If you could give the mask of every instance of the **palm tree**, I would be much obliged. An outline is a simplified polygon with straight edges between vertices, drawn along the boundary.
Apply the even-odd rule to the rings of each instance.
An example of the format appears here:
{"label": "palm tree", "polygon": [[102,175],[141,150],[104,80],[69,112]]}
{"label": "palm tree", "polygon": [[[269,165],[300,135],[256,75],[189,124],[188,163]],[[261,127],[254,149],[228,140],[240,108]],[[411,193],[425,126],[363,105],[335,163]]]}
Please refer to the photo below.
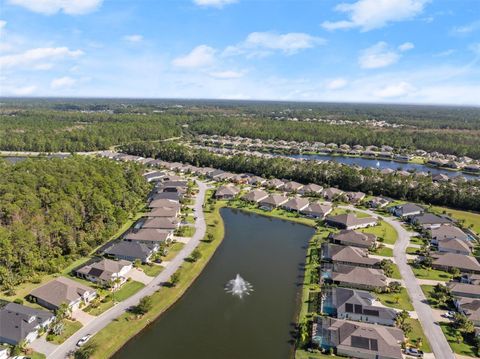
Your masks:
{"label": "palm tree", "polygon": [[118,276],[113,278],[110,281],[110,286],[112,290],[112,299],[115,304],[115,293],[118,289],[120,282],[121,284],[121,280]]}

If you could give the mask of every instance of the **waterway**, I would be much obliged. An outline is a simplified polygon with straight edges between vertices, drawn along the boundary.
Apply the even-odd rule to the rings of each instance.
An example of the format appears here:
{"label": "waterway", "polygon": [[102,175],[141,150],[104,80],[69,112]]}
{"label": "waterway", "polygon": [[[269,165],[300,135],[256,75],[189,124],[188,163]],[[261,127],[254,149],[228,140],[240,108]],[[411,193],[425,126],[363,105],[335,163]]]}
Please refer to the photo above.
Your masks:
{"label": "waterway", "polygon": [[468,179],[480,179],[480,176],[463,173],[459,171],[452,171],[428,166],[421,164],[396,162],[387,160],[371,159],[360,157],[341,156],[321,155],[322,154],[314,155],[301,154],[299,155],[293,155],[287,156],[293,158],[299,158],[311,160],[317,160],[339,162],[348,165],[357,165],[361,167],[368,168],[385,169],[400,170],[431,173],[433,175],[440,174],[444,174],[450,177],[462,176]]}
{"label": "waterway", "polygon": [[[313,228],[278,219],[274,219],[233,209],[224,208],[221,213],[225,226],[225,238],[212,259],[199,277],[181,299],[149,327],[125,345],[113,358],[118,359],[145,358],[178,359],[270,359],[287,359],[293,356],[293,332],[300,302],[300,298],[303,268],[308,241],[314,233]],[[250,294],[240,298],[225,291],[225,285],[239,274],[252,285],[253,290]]]}

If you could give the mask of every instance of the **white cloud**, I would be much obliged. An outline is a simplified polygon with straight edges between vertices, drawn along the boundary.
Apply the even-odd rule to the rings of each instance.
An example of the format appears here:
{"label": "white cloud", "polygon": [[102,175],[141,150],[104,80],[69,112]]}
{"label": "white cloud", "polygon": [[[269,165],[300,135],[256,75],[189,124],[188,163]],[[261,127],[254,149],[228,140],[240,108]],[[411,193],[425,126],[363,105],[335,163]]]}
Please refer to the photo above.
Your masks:
{"label": "white cloud", "polygon": [[449,49],[435,54],[432,56],[439,57],[446,57],[451,55],[457,51],[453,49]]}
{"label": "white cloud", "polygon": [[348,81],[343,78],[337,78],[331,80],[326,83],[326,88],[330,90],[337,90],[343,88],[347,85]]}
{"label": "white cloud", "polygon": [[273,51],[281,51],[286,54],[291,55],[305,49],[311,48],[325,43],[324,39],[310,35],[306,33],[291,33],[279,34],[272,32],[254,32],[249,34],[245,40],[236,46],[231,46],[227,47],[223,54],[228,55],[243,54],[245,53],[251,56],[264,56],[269,54]]}
{"label": "white cloud", "polygon": [[2,93],[2,95],[24,96],[30,95],[34,93],[36,91],[37,87],[33,85],[29,85],[31,86],[15,87],[8,87],[5,89],[5,93]]}
{"label": "white cloud", "polygon": [[362,51],[358,61],[361,67],[367,69],[382,68],[393,64],[397,62],[400,56],[399,54],[389,48],[388,44],[384,42],[378,42],[378,43],[369,48]]}
{"label": "white cloud", "polygon": [[379,90],[378,90],[374,92],[374,96],[382,98],[389,98],[402,97],[407,95],[414,90],[413,86],[408,83],[404,81],[394,84],[388,85]]}
{"label": "white cloud", "polygon": [[453,28],[453,32],[456,34],[467,34],[475,31],[480,29],[480,20],[461,26],[455,27]]}
{"label": "white cloud", "polygon": [[131,42],[135,42],[134,43],[143,41],[143,36],[138,34],[131,34],[133,35],[128,35],[124,36],[124,40]]}
{"label": "white cloud", "polygon": [[82,50],[71,50],[66,47],[57,47],[55,48],[37,48],[28,50],[22,53],[6,55],[0,57],[0,67],[4,68],[23,67],[33,67],[38,66],[46,61],[52,61],[67,58],[76,58],[84,54]]}
{"label": "white cloud", "polygon": [[0,30],[4,29],[6,26],[7,22],[4,20],[0,20]]}
{"label": "white cloud", "polygon": [[363,31],[369,31],[374,29],[383,27],[391,22],[396,22],[410,19],[422,13],[425,6],[430,0],[358,0],[357,2],[351,3],[342,3],[336,6],[335,10],[347,14],[348,20],[334,21],[336,22],[326,21],[321,24],[326,29],[331,30],[342,29],[359,28]]}
{"label": "white cloud", "polygon": [[51,81],[50,86],[54,89],[58,89],[67,88],[71,87],[76,84],[77,81],[71,77],[65,76],[64,77],[56,78]]}
{"label": "white cloud", "polygon": [[243,77],[245,74],[246,73],[242,71],[238,71],[226,70],[228,71],[223,71],[213,72],[209,73],[209,75],[215,78],[222,79],[237,79]]}
{"label": "white cloud", "polygon": [[214,7],[221,8],[226,5],[232,4],[238,2],[238,0],[193,0],[193,2],[197,5],[205,7]]}
{"label": "white cloud", "polygon": [[187,55],[175,58],[172,62],[173,65],[177,67],[188,68],[194,68],[207,67],[213,65],[215,62],[215,56],[216,50],[206,45],[200,45],[196,47],[189,53]]}
{"label": "white cloud", "polygon": [[9,0],[9,3],[23,7],[31,11],[47,15],[52,15],[61,12],[71,15],[80,15],[92,12],[101,6],[103,0]]}
{"label": "white cloud", "polygon": [[406,42],[398,46],[398,50],[402,51],[400,52],[408,51],[414,48],[415,47],[413,43],[409,42]]}

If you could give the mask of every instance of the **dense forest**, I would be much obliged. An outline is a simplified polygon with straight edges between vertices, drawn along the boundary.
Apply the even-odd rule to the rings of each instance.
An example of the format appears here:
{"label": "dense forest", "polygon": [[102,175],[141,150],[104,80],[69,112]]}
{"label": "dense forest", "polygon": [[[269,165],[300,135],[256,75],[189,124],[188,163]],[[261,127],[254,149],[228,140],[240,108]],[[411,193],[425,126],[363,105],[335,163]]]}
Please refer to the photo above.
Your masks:
{"label": "dense forest", "polygon": [[120,164],[110,160],[78,156],[65,159],[43,159],[27,160],[12,166],[0,160],[0,289],[10,289],[15,285],[26,280],[35,280],[40,273],[56,273],[76,258],[88,254],[91,250],[111,237],[128,218],[131,213],[142,204],[148,191],[148,186],[142,177],[140,168],[134,164]]}
{"label": "dense forest", "polygon": [[[480,159],[480,109],[472,107],[354,104],[203,100],[105,99],[2,99],[0,105],[0,150],[50,152],[69,152],[101,150],[136,141],[155,141],[182,135],[215,134],[279,140],[334,142],[339,144],[386,145],[409,150],[420,149]],[[313,118],[327,120],[346,120],[354,123],[341,125],[324,122],[309,122],[300,120]],[[367,124],[367,120],[383,121],[404,127],[373,127]],[[295,118],[300,121],[288,121]]]}
{"label": "dense forest", "polygon": [[321,142],[354,145],[374,145],[378,146],[387,145],[397,148],[402,148],[410,150],[421,149],[429,152],[436,151],[446,154],[452,154],[460,156],[468,156],[480,160],[480,131],[458,131],[422,130],[401,128],[397,129],[376,129],[358,125],[332,125],[324,123],[283,121],[268,119],[257,119],[224,117],[218,116],[216,117],[204,117],[190,122],[189,129],[193,133],[239,136],[253,138],[294,141],[316,141]]}
{"label": "dense forest", "polygon": [[383,195],[391,197],[467,210],[480,210],[480,181],[475,181],[451,183],[433,183],[430,177],[420,178],[411,176],[407,177],[391,174],[385,175],[374,169],[367,168],[361,169],[330,162],[320,163],[309,161],[302,162],[284,158],[276,158],[266,159],[261,157],[238,155],[227,157],[217,155],[205,150],[198,150],[172,143],[134,143],[121,147],[122,151],[136,155],[154,157],[169,161],[178,161],[198,166],[208,166],[239,173],[252,173],[267,178],[282,178],[294,180],[304,183],[315,183],[326,186],[334,186],[344,190],[359,191],[376,195]]}
{"label": "dense forest", "polygon": [[180,116],[175,117],[167,115],[149,114],[115,114],[99,112],[91,113],[45,110],[18,110],[0,114],[0,149],[12,151],[61,152],[76,152],[106,149],[112,146],[130,142],[134,140],[158,140],[181,135],[181,127],[175,124]]}

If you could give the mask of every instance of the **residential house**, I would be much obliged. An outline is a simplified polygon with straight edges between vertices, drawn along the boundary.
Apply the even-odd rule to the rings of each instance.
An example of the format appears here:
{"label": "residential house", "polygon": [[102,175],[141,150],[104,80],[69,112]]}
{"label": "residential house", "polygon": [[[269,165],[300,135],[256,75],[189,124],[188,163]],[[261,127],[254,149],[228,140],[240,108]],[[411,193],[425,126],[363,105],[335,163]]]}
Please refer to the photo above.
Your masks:
{"label": "residential house", "polygon": [[149,218],[145,220],[142,220],[141,227],[143,229],[158,229],[166,231],[173,231],[177,229],[179,227],[180,223],[176,218],[172,217],[152,217],[154,218]]}
{"label": "residential house", "polygon": [[378,289],[379,290],[384,290],[388,287],[388,282],[387,278],[384,274],[383,270],[371,268],[350,266],[350,265],[339,264],[334,266],[333,268],[324,272],[326,275],[326,279],[337,285],[359,289],[372,290]]}
{"label": "residential house", "polygon": [[152,171],[154,172],[150,172],[143,175],[147,182],[158,181],[162,180],[165,176],[166,175],[165,172],[161,171]]}
{"label": "residential house", "polygon": [[178,206],[166,207],[158,207],[154,208],[149,212],[144,215],[149,218],[164,217],[169,218],[173,218],[177,217],[180,213],[180,206],[178,203]]}
{"label": "residential house", "polygon": [[224,186],[220,186],[216,191],[214,195],[216,199],[230,200],[236,197],[240,191],[237,187],[230,185],[226,185]]}
{"label": "residential house", "polygon": [[389,198],[380,196],[379,197],[375,197],[371,199],[367,202],[367,205],[372,208],[383,208],[390,204],[393,201]]}
{"label": "residential house", "polygon": [[72,311],[79,309],[82,305],[88,305],[97,295],[95,290],[78,282],[68,278],[62,277],[58,277],[43,285],[31,291],[29,295],[32,300],[38,304],[50,310],[56,310],[63,304],[67,304]]}
{"label": "residential house", "polygon": [[243,200],[254,203],[257,203],[264,199],[268,197],[269,195],[268,193],[264,191],[259,189],[256,189],[249,192],[243,196],[242,197]]}
{"label": "residential house", "polygon": [[312,202],[314,203],[311,203],[306,207],[301,210],[300,213],[306,216],[311,218],[322,219],[331,212],[333,208],[331,203]]}
{"label": "residential house", "polygon": [[432,244],[437,245],[439,240],[452,239],[459,239],[464,241],[468,241],[469,239],[468,235],[459,228],[455,226],[444,224],[430,230],[430,236]]}
{"label": "residential house", "polygon": [[281,195],[277,194],[273,194],[260,201],[259,202],[260,208],[266,210],[272,210],[280,206],[288,201],[288,197]]}
{"label": "residential house", "polygon": [[278,189],[276,190],[283,188],[283,187],[285,183],[281,180],[274,178],[276,179],[272,179],[266,182],[266,187],[269,188],[274,189]]}
{"label": "residential house", "polygon": [[173,237],[173,234],[171,230],[166,230],[154,228],[141,228],[141,229],[127,233],[124,237],[124,241],[137,242],[141,242],[148,245],[158,245],[161,243],[167,243],[171,241]]}
{"label": "residential house", "polygon": [[464,273],[463,273],[460,279],[460,282],[470,284],[480,285],[480,274]]}
{"label": "residential house", "polygon": [[411,223],[424,229],[429,230],[434,228],[438,228],[443,224],[450,224],[453,222],[450,218],[442,216],[438,216],[434,214],[430,213],[423,213],[425,214],[416,215],[411,218]]}
{"label": "residential house", "polygon": [[332,243],[339,244],[346,246],[353,246],[363,248],[371,249],[375,248],[376,244],[376,235],[368,233],[357,232],[353,230],[343,230],[336,234],[332,233],[327,237]]}
{"label": "residential house", "polygon": [[322,299],[322,312],[326,313],[340,319],[344,319],[382,325],[394,326],[397,315],[397,311],[391,308],[388,308],[379,304],[374,296],[370,292],[348,288],[338,287],[325,287]]}
{"label": "residential house", "polygon": [[390,212],[397,217],[403,218],[407,218],[424,213],[424,208],[413,203],[408,203],[400,205],[389,208]]}
{"label": "residential house", "polygon": [[[39,331],[47,328],[53,321],[55,317],[51,312],[43,310],[35,309],[22,305],[14,303],[0,304],[0,343],[4,343],[12,345],[16,345],[22,342],[29,344],[38,337]],[[0,347],[0,354],[2,351],[4,347]]]}
{"label": "residential house", "polygon": [[381,260],[377,258],[370,258],[368,255],[368,249],[350,246],[344,246],[330,243],[326,242],[321,245],[321,256],[322,260],[334,263],[335,264],[343,264],[355,266],[366,267],[379,267]]}
{"label": "residential house", "polygon": [[475,298],[480,299],[480,285],[450,281],[452,282],[447,283],[447,287],[449,288],[451,294],[455,297],[462,297]]}
{"label": "residential house", "polygon": [[[0,345],[0,359],[9,359],[10,355],[10,348],[6,345]],[[2,338],[0,332],[0,342]]]}
{"label": "residential house", "polygon": [[337,355],[353,358],[376,359],[403,359],[401,346],[405,339],[402,330],[397,328],[366,323],[362,323],[327,317],[317,317],[312,327],[312,342],[323,349],[335,348]]}
{"label": "residential house", "polygon": [[298,190],[298,193],[305,196],[313,196],[321,194],[323,190],[323,187],[319,185],[311,183],[302,187],[302,188]]}
{"label": "residential house", "polygon": [[257,176],[249,176],[248,180],[247,178],[247,183],[251,185],[257,186],[261,186],[265,184],[267,181],[267,180],[261,177]]}
{"label": "residential house", "polygon": [[75,270],[74,273],[77,277],[85,279],[95,283],[99,283],[108,287],[118,287],[125,283],[127,279],[126,275],[132,268],[132,262],[124,260],[114,260],[103,258],[92,263],[87,264]]}
{"label": "residential house", "polygon": [[361,202],[365,197],[365,193],[361,192],[346,192],[345,194],[348,199],[349,202],[355,204]]}
{"label": "residential house", "polygon": [[431,256],[434,258],[432,265],[432,268],[442,270],[448,271],[454,268],[458,268],[461,272],[466,273],[480,273],[480,265],[478,261],[474,257],[466,255],[446,252],[447,253],[435,253]]}
{"label": "residential house", "polygon": [[181,206],[178,202],[178,201],[166,199],[158,199],[150,202],[148,206],[150,207],[148,208],[162,208],[160,207],[169,208],[176,208],[179,210]]}
{"label": "residential house", "polygon": [[334,216],[327,216],[325,220],[328,225],[344,229],[351,230],[373,226],[377,225],[378,221],[376,218],[370,217],[358,217],[352,213],[345,213],[347,214],[342,214]]}
{"label": "residential house", "polygon": [[285,183],[283,189],[288,192],[298,192],[301,188],[302,190],[303,186],[304,185],[294,181],[289,181]]}
{"label": "residential house", "polygon": [[336,188],[330,187],[332,188],[325,189],[323,192],[323,197],[329,201],[331,201],[341,199],[343,199],[344,193],[343,191]]}
{"label": "residential house", "polygon": [[439,252],[447,252],[466,255],[471,255],[473,248],[473,244],[467,240],[463,240],[455,238],[449,238],[447,239],[443,239],[437,242],[437,247]]}
{"label": "residential house", "polygon": [[120,241],[113,244],[104,251],[104,254],[108,257],[130,261],[135,262],[137,259],[143,263],[148,263],[154,253],[158,251],[159,246],[158,243],[152,244],[146,244],[142,241],[126,240],[124,241]]}
{"label": "residential house", "polygon": [[282,205],[282,209],[283,208],[289,211],[299,212],[306,208],[309,204],[309,200],[305,198],[296,197],[289,199],[287,202]]}
{"label": "residential house", "polygon": [[472,321],[475,327],[480,327],[480,299],[463,297],[457,297],[454,302],[458,312],[464,314],[468,319]]}

